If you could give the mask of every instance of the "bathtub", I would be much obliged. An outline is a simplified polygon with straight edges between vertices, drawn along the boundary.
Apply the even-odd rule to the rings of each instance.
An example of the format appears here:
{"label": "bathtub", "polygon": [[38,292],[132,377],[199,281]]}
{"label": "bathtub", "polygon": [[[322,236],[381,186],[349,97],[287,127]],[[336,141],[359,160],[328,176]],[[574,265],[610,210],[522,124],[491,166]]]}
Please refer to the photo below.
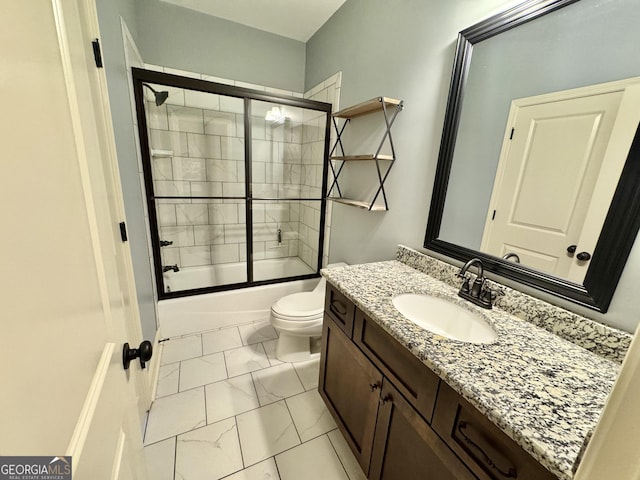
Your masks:
{"label": "bathtub", "polygon": [[[184,297],[158,301],[159,325],[162,337],[171,337],[206,331],[233,325],[268,320],[271,306],[276,300],[288,294],[313,290],[319,279],[302,280]],[[218,265],[217,266],[187,267],[177,272],[168,272],[164,274],[165,288],[168,284],[172,291],[246,281],[245,263]],[[315,273],[306,264],[296,257],[282,259],[271,259],[254,262],[254,278],[258,280]]]}

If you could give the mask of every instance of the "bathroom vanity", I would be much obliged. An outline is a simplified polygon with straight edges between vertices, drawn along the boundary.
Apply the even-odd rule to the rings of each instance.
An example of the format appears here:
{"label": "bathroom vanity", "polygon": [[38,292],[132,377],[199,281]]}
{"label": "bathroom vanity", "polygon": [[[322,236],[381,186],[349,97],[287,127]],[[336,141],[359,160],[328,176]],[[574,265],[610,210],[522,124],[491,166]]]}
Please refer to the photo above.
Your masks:
{"label": "bathroom vanity", "polygon": [[448,339],[416,326],[394,308],[391,298],[403,293],[421,293],[443,298],[471,310],[480,308],[459,298],[455,288],[399,261],[391,261],[345,267],[323,272],[328,281],[325,309],[319,392],[369,479],[568,479],[572,477],[587,439],[597,420],[619,369],[618,363],[591,352],[498,308],[484,312],[498,338],[491,344],[474,344]]}

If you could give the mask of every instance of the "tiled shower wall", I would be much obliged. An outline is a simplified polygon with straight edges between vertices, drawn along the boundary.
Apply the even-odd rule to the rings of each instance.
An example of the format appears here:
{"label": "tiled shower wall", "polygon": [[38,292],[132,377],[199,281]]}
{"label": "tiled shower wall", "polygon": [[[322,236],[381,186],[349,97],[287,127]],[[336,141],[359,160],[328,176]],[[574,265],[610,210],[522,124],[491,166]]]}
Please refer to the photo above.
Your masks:
{"label": "tiled shower wall", "polygon": [[[303,142],[302,166],[304,174],[302,180],[302,192],[307,196],[318,198],[322,193],[320,188],[322,175],[324,140],[324,117],[317,115],[309,115],[309,118],[305,119],[305,134]],[[319,202],[310,202],[302,201],[301,205],[299,250],[301,259],[311,265],[310,260],[317,258],[319,237],[318,232],[321,206]],[[341,76],[340,72],[314,87],[304,94],[304,98],[332,104],[332,111],[339,111]],[[325,218],[325,232],[322,264],[328,265],[332,202],[328,200]],[[330,149],[334,142],[336,135],[333,127],[331,127]],[[327,179],[330,186],[332,179],[330,172]]]}
{"label": "tiled shower wall", "polygon": [[[147,104],[155,194],[161,196],[244,196],[244,136],[243,103],[241,99],[169,88],[162,86],[161,90],[170,90],[169,100],[158,108],[152,101]],[[273,104],[254,101],[252,107],[253,195],[272,198],[295,197],[321,198],[321,190],[324,144],[324,117],[322,113],[285,106],[287,118],[283,125],[265,121],[265,113]],[[237,262],[246,259],[245,230],[245,206],[242,200],[180,200],[158,200],[157,209],[161,240],[174,242],[171,246],[162,248],[163,265],[177,264],[182,267]],[[255,201],[253,210],[254,246],[254,259],[298,256],[315,271],[317,262],[321,203],[317,201],[293,201],[263,202]],[[307,98],[331,102],[339,97],[339,74],[307,93]],[[205,79],[279,93],[293,93],[202,76]],[[328,235],[324,263],[328,257]]]}

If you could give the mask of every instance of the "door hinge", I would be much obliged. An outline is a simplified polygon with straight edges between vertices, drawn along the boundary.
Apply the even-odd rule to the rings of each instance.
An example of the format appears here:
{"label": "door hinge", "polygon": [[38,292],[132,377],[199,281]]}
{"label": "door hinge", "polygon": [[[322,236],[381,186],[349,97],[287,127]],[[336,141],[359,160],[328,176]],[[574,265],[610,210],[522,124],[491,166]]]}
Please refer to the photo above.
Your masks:
{"label": "door hinge", "polygon": [[495,218],[496,214],[496,210],[493,210],[492,218],[492,222]]}
{"label": "door hinge", "polygon": [[103,63],[100,45],[99,39],[96,38],[96,39],[92,41],[93,50],[95,62],[97,67],[99,68],[103,68]]}
{"label": "door hinge", "polygon": [[120,222],[119,226],[120,228],[121,238],[123,242],[127,242],[128,240],[126,226],[125,222]]}
{"label": "door hinge", "polygon": [[512,128],[511,131],[510,136],[510,140],[513,139],[514,134],[515,130],[515,128]]}

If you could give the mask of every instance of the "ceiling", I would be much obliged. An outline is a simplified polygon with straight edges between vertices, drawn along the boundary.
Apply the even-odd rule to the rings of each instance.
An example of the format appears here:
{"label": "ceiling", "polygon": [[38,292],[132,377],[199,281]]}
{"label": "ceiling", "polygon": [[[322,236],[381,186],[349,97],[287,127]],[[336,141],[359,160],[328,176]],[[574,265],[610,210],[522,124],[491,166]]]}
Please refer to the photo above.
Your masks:
{"label": "ceiling", "polygon": [[162,1],[245,25],[300,41],[305,42],[321,27],[346,0],[162,0]]}

